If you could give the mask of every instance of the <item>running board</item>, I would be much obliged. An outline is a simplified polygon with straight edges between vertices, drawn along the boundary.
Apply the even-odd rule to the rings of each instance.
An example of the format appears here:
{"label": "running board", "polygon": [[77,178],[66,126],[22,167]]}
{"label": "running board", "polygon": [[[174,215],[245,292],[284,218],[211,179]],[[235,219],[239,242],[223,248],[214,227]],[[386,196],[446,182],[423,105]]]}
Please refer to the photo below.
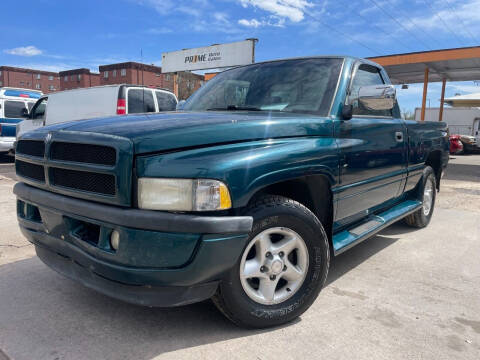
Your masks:
{"label": "running board", "polygon": [[423,206],[422,205],[421,201],[407,200],[382,213],[368,217],[366,221],[359,225],[356,225],[354,228],[348,229],[334,235],[333,240],[334,253],[337,255],[349,249],[364,240],[370,237],[381,230],[408,215],[416,211]]}

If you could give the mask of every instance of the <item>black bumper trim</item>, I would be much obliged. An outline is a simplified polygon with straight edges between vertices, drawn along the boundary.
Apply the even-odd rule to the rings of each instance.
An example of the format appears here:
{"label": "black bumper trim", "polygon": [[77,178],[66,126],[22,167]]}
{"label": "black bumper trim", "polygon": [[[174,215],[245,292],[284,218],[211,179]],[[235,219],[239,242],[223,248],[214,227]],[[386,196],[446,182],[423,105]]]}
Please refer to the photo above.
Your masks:
{"label": "black bumper trim", "polygon": [[185,305],[205,300],[213,296],[216,291],[218,285],[218,281],[195,285],[187,287],[177,286],[167,286],[157,287],[145,285],[129,285],[105,278],[89,270],[70,258],[58,254],[39,246],[35,246],[38,257],[48,266],[59,273],[71,279],[79,282],[83,285],[105,295],[133,304],[154,307],[169,307]]}
{"label": "black bumper trim", "polygon": [[168,232],[214,234],[247,233],[251,231],[253,221],[252,217],[246,216],[201,216],[186,214],[179,214],[157,211],[124,208],[87,201],[53,193],[30,186],[23,183],[17,183],[12,191],[21,199],[31,203],[62,212],[73,214],[109,223],[138,229]]}

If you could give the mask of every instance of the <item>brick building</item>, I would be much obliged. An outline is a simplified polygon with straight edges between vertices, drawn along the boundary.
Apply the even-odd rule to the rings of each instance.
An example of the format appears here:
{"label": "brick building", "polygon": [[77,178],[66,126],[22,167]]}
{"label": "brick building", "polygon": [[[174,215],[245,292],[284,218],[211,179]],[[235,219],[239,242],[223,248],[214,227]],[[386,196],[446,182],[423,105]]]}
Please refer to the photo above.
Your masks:
{"label": "brick building", "polygon": [[178,92],[178,99],[181,100],[187,99],[191,94],[201,87],[204,83],[204,76],[196,74],[189,72],[177,72]]}
{"label": "brick building", "polygon": [[55,72],[51,72],[40,70],[29,69],[6,66],[0,66],[0,87],[5,86],[37,90],[47,93],[60,90],[60,85],[59,74]]}
{"label": "brick building", "polygon": [[[163,74],[161,67],[134,62],[121,63],[99,66],[100,73],[92,73],[89,69],[83,68],[59,72],[59,73],[28,69],[4,66],[0,66],[0,86],[6,86],[17,87],[40,90],[45,93],[71,89],[114,84],[126,84],[143,85],[155,88],[164,88],[174,92],[174,74],[171,73]],[[204,76],[188,72],[176,72],[178,96],[179,100],[186,99],[195,91],[202,86],[205,80]]]}
{"label": "brick building", "polygon": [[[162,73],[162,67],[134,62],[121,63],[99,66],[101,85],[116,84],[121,84],[125,83],[130,84],[143,85],[155,88],[164,88],[174,92],[174,75],[169,73],[166,74]],[[178,87],[178,96],[179,100],[187,98],[204,83],[204,76],[186,72],[179,72],[177,77]]]}
{"label": "brick building", "polygon": [[96,73],[91,73],[89,69],[83,68],[64,71],[59,72],[60,80],[60,89],[65,90],[79,88],[83,88],[95,86],[99,86],[101,84],[100,79],[100,74]]}
{"label": "brick building", "polygon": [[121,84],[125,83],[129,84],[142,85],[158,88],[164,88],[173,89],[173,77],[167,74],[162,74],[162,70],[161,67],[134,62],[124,62],[126,63],[121,63],[99,66],[101,85],[117,84]]}

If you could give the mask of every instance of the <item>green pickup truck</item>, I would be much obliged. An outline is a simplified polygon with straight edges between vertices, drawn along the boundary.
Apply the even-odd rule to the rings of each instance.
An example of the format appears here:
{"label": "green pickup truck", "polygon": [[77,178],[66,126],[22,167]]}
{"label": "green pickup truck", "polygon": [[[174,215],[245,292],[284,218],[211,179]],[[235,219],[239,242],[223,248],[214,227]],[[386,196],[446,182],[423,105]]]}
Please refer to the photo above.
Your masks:
{"label": "green pickup truck", "polygon": [[374,63],[358,58],[325,56],[264,62],[228,70],[218,75],[199,90],[177,112],[121,116],[59,124],[23,134],[16,145],[16,172],[19,180],[14,189],[17,199],[18,220],[23,234],[34,244],[39,258],[53,269],[99,292],[124,301],[147,306],[179,306],[211,298],[221,311],[236,324],[248,327],[266,327],[280,324],[298,317],[314,302],[326,280],[331,259],[400,219],[417,228],[425,227],[431,219],[442,174],[447,165],[449,149],[447,126],[442,123],[401,120],[395,92],[384,69]]}

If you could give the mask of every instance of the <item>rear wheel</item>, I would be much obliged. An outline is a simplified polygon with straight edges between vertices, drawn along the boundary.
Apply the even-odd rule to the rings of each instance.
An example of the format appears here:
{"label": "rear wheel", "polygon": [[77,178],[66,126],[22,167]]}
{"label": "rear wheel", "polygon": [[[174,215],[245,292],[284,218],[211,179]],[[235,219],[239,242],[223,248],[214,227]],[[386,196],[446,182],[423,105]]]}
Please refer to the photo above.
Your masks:
{"label": "rear wheel", "polygon": [[227,277],[220,285],[217,293],[213,299],[218,308],[231,320],[239,326],[260,328],[278,325],[293,320],[307,310],[316,298],[325,281],[329,266],[329,249],[328,240],[322,225],[314,214],[298,202],[279,196],[267,196],[256,201],[246,212],[254,218],[254,224],[247,243],[240,258]]}
{"label": "rear wheel", "polygon": [[423,174],[418,190],[419,199],[422,201],[422,207],[414,213],[409,215],[405,218],[405,222],[409,225],[414,227],[421,228],[426,227],[429,223],[431,219],[433,213],[436,197],[436,179],[434,171],[429,165],[424,170]]}

